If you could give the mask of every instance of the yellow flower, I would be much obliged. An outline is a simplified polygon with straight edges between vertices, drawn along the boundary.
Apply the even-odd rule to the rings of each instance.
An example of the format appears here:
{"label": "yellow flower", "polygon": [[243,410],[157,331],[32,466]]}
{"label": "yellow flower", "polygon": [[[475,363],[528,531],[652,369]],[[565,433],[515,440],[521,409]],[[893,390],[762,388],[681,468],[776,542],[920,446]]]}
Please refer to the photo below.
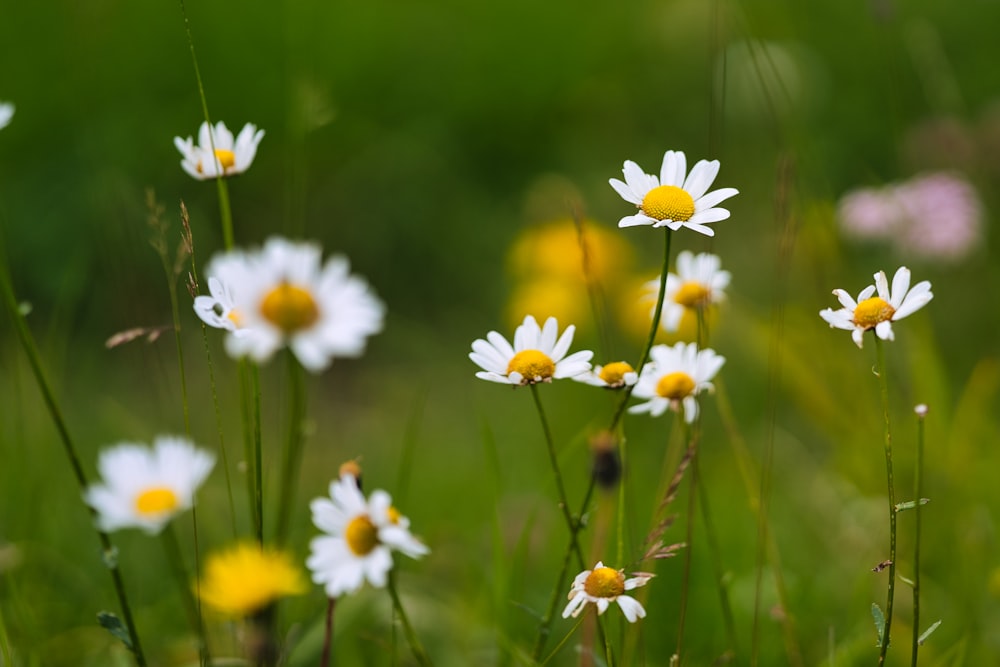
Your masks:
{"label": "yellow flower", "polygon": [[515,278],[536,280],[543,276],[584,285],[584,265],[591,281],[602,283],[613,280],[631,263],[632,251],[629,244],[594,221],[585,221],[581,223],[582,234],[572,219],[565,218],[526,228],[511,248],[508,257],[511,273]]}
{"label": "yellow flower", "polygon": [[251,616],[281,597],[303,593],[308,589],[300,571],[288,553],[260,546],[253,543],[241,543],[225,551],[213,555],[207,559],[204,576],[199,589],[200,596],[207,605],[226,615],[240,617]]}

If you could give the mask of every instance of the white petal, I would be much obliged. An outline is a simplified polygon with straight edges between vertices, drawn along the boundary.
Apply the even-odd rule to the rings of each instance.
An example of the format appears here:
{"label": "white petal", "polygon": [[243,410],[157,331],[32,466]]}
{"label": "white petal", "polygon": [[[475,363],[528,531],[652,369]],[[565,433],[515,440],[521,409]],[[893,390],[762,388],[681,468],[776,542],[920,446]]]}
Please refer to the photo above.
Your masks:
{"label": "white petal", "polygon": [[699,160],[692,169],[685,182],[683,188],[692,198],[696,200],[700,198],[705,194],[717,175],[720,167],[720,162],[716,160],[709,161],[705,160]]}

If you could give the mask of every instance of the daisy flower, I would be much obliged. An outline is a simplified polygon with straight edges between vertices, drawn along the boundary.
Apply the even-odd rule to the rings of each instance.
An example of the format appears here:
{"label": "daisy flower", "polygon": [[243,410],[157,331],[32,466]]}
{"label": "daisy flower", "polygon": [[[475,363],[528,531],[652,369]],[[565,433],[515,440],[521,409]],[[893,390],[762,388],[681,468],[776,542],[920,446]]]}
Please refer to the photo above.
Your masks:
{"label": "daisy flower", "polygon": [[10,103],[0,102],[0,129],[6,127],[14,114],[15,106]]}
{"label": "daisy flower", "polygon": [[623,361],[595,366],[592,370],[573,377],[573,379],[590,385],[613,389],[618,389],[636,384],[639,375],[634,370],[631,365]]}
{"label": "daisy flower", "polygon": [[905,318],[928,303],[933,298],[930,281],[923,281],[910,288],[910,271],[905,267],[901,267],[895,273],[890,290],[885,272],[881,271],[874,275],[876,285],[870,285],[860,292],[856,301],[843,289],[832,290],[843,307],[835,311],[829,307],[818,313],[831,327],[851,331],[853,340],[860,349],[863,344],[863,335],[865,331],[873,329],[878,338],[885,340],[894,340],[892,322]]}
{"label": "daisy flower", "polygon": [[221,120],[213,127],[205,122],[201,124],[196,145],[191,137],[184,139],[175,136],[174,143],[182,155],[181,167],[190,175],[199,180],[213,179],[220,175],[230,176],[242,173],[250,167],[255,157],[259,143],[264,135],[264,130],[258,130],[255,125],[247,123],[234,140],[232,133]]}
{"label": "daisy flower", "polygon": [[429,552],[428,548],[409,534],[409,520],[392,507],[390,494],[380,490],[375,490],[367,500],[361,491],[353,474],[343,473],[340,479],[329,484],[330,498],[317,498],[310,503],[313,524],[325,534],[313,539],[310,545],[310,555],[306,563],[312,574],[313,581],[325,587],[326,594],[331,598],[357,591],[366,580],[375,587],[384,587],[393,564],[391,552],[397,550],[415,559]]}
{"label": "daisy flower", "polygon": [[626,579],[623,572],[605,566],[599,561],[592,570],[586,570],[577,575],[572,584],[568,604],[562,614],[562,618],[577,617],[588,603],[596,605],[599,614],[603,614],[612,602],[616,602],[621,609],[627,621],[631,623],[646,616],[646,612],[640,602],[624,593],[646,584],[655,575],[648,573],[635,573],[634,577]]}
{"label": "daisy flower", "polygon": [[240,543],[226,550],[209,556],[204,567],[204,576],[198,588],[199,595],[205,604],[228,616],[237,617],[249,617],[262,610],[280,597],[305,593],[307,588],[300,569],[294,563],[290,554],[253,543]]}
{"label": "daisy flower", "polygon": [[556,318],[549,317],[541,329],[533,316],[528,315],[515,331],[513,346],[496,331],[488,332],[486,340],[478,339],[473,342],[469,359],[485,370],[476,373],[476,377],[495,382],[516,385],[532,384],[576,376],[586,372],[590,369],[589,361],[593,355],[593,351],[578,351],[566,357],[575,331],[575,326],[569,325],[557,341],[558,325]]}
{"label": "daisy flower", "polygon": [[358,357],[364,352],[367,338],[382,329],[385,309],[364,279],[350,274],[347,258],[334,256],[321,265],[321,250],[316,244],[292,242],[281,238],[270,238],[261,250],[250,252],[233,251],[214,258],[207,269],[211,296],[195,300],[195,312],[209,325],[227,330],[226,348],[233,357],[249,356],[258,362],[265,361],[278,349],[287,345],[306,369],[316,373],[328,366],[333,357]]}
{"label": "daisy flower", "polygon": [[714,236],[714,231],[706,225],[730,218],[730,211],[715,205],[739,193],[735,188],[723,188],[707,193],[721,167],[718,160],[709,161],[701,160],[687,174],[685,153],[679,151],[667,151],[664,156],[659,177],[647,174],[633,161],[625,161],[623,169],[625,180],[609,179],[610,184],[622,198],[638,207],[641,211],[635,215],[623,217],[618,224],[620,228],[641,225],[664,226],[676,231],[683,226],[708,236]]}
{"label": "daisy flower", "polygon": [[726,359],[707,348],[699,351],[695,343],[678,343],[673,346],[657,345],[650,349],[651,361],[644,366],[632,395],[648,401],[629,407],[629,412],[635,414],[649,412],[653,417],[660,416],[669,408],[677,413],[682,407],[686,423],[694,422],[699,410],[696,396],[704,390],[712,391],[714,387],[710,381],[718,372]]}
{"label": "daisy flower", "polygon": [[155,439],[152,450],[140,444],[122,443],[102,452],[98,461],[98,470],[103,482],[89,486],[84,495],[85,502],[96,511],[98,528],[107,532],[129,527],[140,528],[151,534],[159,533],[170,519],[179,513],[193,506],[195,492],[207,477],[215,462],[214,454],[198,449],[188,439],[162,436]]}
{"label": "daisy flower", "polygon": [[[660,324],[666,332],[673,333],[678,331],[685,312],[704,309],[725,299],[724,291],[731,281],[731,273],[720,269],[721,263],[718,256],[706,252],[695,255],[688,251],[683,251],[677,256],[676,269],[677,273],[668,273]],[[658,279],[646,283],[645,289],[651,293],[655,303],[660,283]]]}

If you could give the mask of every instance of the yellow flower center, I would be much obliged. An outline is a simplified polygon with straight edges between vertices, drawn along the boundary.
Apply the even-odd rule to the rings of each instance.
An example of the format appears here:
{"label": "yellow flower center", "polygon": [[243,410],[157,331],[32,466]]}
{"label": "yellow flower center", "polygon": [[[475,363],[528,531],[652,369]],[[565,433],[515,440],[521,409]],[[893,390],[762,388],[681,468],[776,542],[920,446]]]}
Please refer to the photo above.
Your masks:
{"label": "yellow flower center", "polygon": [[599,375],[600,379],[609,385],[619,385],[624,383],[624,375],[635,371],[627,362],[614,362],[608,364],[603,367]]}
{"label": "yellow flower center", "polygon": [[226,316],[237,328],[242,328],[242,318],[239,313],[238,309],[232,309]]}
{"label": "yellow flower center", "polygon": [[880,297],[872,297],[859,303],[854,312],[853,322],[857,325],[867,329],[873,328],[880,323],[891,319],[896,310],[888,303]]}
{"label": "yellow flower center", "polygon": [[400,512],[394,506],[390,506],[387,512],[389,518],[389,522],[397,526],[402,516]]}
{"label": "yellow flower center", "polygon": [[177,508],[179,504],[179,500],[172,489],[165,487],[153,487],[145,490],[135,499],[135,507],[138,513],[142,515],[156,515],[171,511]]}
{"label": "yellow flower center", "polygon": [[265,295],[260,306],[260,312],[265,318],[287,334],[308,328],[318,320],[319,312],[316,302],[309,291],[301,287],[283,282]]}
{"label": "yellow flower center", "polygon": [[221,165],[224,171],[233,168],[235,165],[235,155],[233,151],[224,149],[215,149],[214,154]]}
{"label": "yellow flower center", "polygon": [[691,376],[686,373],[680,371],[676,371],[665,375],[658,381],[656,389],[658,396],[672,400],[679,400],[691,394],[695,388],[695,382]]}
{"label": "yellow flower center", "polygon": [[378,544],[378,535],[377,528],[367,515],[359,515],[350,521],[344,532],[344,537],[348,546],[353,553],[358,556],[364,556],[371,552]]}
{"label": "yellow flower center", "polygon": [[550,379],[554,374],[556,366],[549,356],[537,350],[524,350],[515,354],[508,364],[507,373],[509,375],[514,372],[520,373],[525,382],[531,383]]}
{"label": "yellow flower center", "polygon": [[711,292],[707,286],[697,282],[691,281],[682,284],[674,295],[674,302],[687,308],[698,308],[708,304],[710,302]]}
{"label": "yellow flower center", "polygon": [[604,598],[614,598],[624,593],[625,589],[625,579],[623,573],[608,567],[601,567],[595,569],[589,574],[584,583],[584,589],[587,594],[593,597]]}
{"label": "yellow flower center", "polygon": [[695,214],[695,206],[694,201],[690,194],[680,187],[669,185],[661,185],[651,190],[646,194],[640,207],[646,215],[657,220],[687,221]]}

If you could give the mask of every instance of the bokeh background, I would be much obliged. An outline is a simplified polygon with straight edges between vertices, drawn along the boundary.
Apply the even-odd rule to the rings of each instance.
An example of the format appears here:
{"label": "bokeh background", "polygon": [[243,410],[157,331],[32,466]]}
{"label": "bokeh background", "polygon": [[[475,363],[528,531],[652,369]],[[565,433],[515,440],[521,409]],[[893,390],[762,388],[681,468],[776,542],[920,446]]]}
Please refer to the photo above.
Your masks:
{"label": "bokeh background", "polygon": [[[368,485],[388,489],[434,552],[422,562],[401,564],[405,599],[437,665],[518,664],[516,647],[529,648],[566,544],[541,433],[528,393],[475,380],[469,343],[494,328],[509,336],[524,314],[557,315],[578,325],[577,346],[635,360],[641,345],[640,285],[659,272],[660,233],[614,226],[630,209],[607,184],[627,158],[654,172],[667,148],[723,162],[716,186],[740,189],[714,239],[686,232],[675,235],[674,250],[715,251],[734,280],[712,329],[712,345],[727,358],[716,397],[706,397],[702,465],[739,642],[734,648],[725,633],[703,522],[696,522],[685,665],[707,665],[734,650],[734,664],[747,664],[755,642],[761,665],[872,664],[876,656],[870,604],[884,604],[885,578],[869,570],[886,556],[881,412],[871,344],[861,351],[817,316],[837,286],[856,294],[876,271],[906,265],[934,285],[935,301],[898,327],[888,348],[899,496],[911,497],[916,403],[928,403],[922,625],[944,621],[922,650],[925,665],[984,665],[1000,663],[1000,554],[996,534],[1000,431],[1000,244],[994,226],[1000,171],[1000,81],[995,40],[1000,4],[970,0],[960,10],[937,1],[759,2],[700,1],[470,3],[452,0],[297,2],[188,3],[187,10],[211,115],[236,130],[251,121],[267,131],[252,169],[229,183],[238,244],[254,245],[274,234],[317,240],[329,253],[345,253],[388,305],[388,323],[361,360],[342,360],[309,383],[311,427],[291,544],[303,559],[311,536],[307,499],[322,494],[342,461],[360,456]],[[171,337],[106,349],[104,340],[122,329],[171,323],[165,276],[149,241],[147,191],[152,188],[177,239],[180,200],[190,209],[199,268],[222,246],[215,186],[185,175],[171,138],[196,134],[202,115],[181,7],[169,2],[15,3],[0,1],[0,98],[18,105],[11,125],[0,131],[0,213],[7,261],[88,472],[103,445],[184,430],[177,357]],[[126,657],[93,616],[116,603],[78,490],[7,318],[0,325],[0,638],[18,665],[127,665]],[[978,198],[980,225],[967,251],[948,257],[846,232],[837,214],[840,198],[855,187],[883,188],[940,170],[968,181]],[[129,532],[115,537],[147,650],[158,666],[192,663],[191,644],[158,541]],[[679,454],[680,434],[671,419],[627,418],[625,555],[633,562]],[[590,463],[588,439],[608,421],[614,399],[576,382],[542,387],[572,498],[582,498]],[[367,590],[338,607],[337,664],[394,664],[387,596]],[[661,561],[647,593],[637,664],[664,665],[675,646],[682,563]],[[218,443],[201,331],[181,288],[183,334],[193,437],[208,447]],[[568,224],[583,218],[602,262],[608,336],[601,339],[580,276],[564,277],[579,253]],[[318,661],[323,595],[318,589],[282,608],[298,665]],[[224,480],[218,470],[199,499],[199,536],[204,550],[233,539]],[[234,366],[210,336],[232,474],[239,475],[238,395]],[[769,459],[769,559],[763,571],[761,615],[753,631],[758,550],[756,499],[760,468]],[[284,374],[278,361],[263,369],[267,446],[274,462],[282,436]],[[909,589],[900,584],[890,663],[908,664]],[[929,199],[916,218],[946,228],[958,214],[948,204]],[[912,516],[900,514],[900,574],[912,563]],[[684,541],[684,493],[668,541]],[[222,629],[216,643],[235,652],[233,631]],[[601,498],[592,513],[612,512],[613,498]],[[553,662],[576,664],[570,645]],[[594,557],[613,557],[614,541]]]}

